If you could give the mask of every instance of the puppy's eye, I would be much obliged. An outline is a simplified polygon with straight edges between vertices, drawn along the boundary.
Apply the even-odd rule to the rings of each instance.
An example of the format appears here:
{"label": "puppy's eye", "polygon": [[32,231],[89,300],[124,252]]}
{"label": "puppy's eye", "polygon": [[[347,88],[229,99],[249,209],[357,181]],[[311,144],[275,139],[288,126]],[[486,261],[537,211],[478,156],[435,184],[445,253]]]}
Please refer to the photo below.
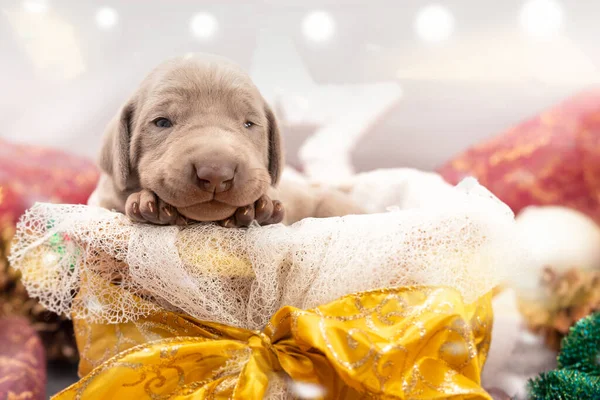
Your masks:
{"label": "puppy's eye", "polygon": [[245,128],[250,128],[254,126],[255,125],[254,123],[250,121],[246,121],[244,124]]}
{"label": "puppy's eye", "polygon": [[165,118],[158,118],[153,121],[156,126],[162,128],[167,128],[172,127],[172,123],[169,119]]}

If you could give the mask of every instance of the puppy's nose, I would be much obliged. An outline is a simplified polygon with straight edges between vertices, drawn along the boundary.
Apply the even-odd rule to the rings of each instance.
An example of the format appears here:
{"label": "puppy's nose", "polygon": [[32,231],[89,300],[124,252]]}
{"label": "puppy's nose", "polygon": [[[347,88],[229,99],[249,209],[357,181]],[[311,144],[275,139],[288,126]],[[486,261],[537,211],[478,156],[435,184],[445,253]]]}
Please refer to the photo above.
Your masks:
{"label": "puppy's nose", "polygon": [[220,193],[229,190],[232,186],[235,173],[235,167],[224,165],[213,165],[207,166],[201,165],[196,167],[196,172],[198,180],[198,186],[203,190],[209,192]]}

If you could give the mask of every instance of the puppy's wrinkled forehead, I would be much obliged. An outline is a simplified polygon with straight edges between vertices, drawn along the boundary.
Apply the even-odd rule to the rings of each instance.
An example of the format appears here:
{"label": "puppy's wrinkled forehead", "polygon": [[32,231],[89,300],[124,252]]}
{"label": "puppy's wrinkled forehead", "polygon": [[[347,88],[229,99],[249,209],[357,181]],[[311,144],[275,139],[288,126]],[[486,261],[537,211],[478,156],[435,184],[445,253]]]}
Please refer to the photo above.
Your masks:
{"label": "puppy's wrinkled forehead", "polygon": [[263,113],[263,102],[262,97],[248,75],[236,65],[221,59],[190,58],[170,61],[160,66],[151,73],[142,85],[140,96],[144,96],[143,103],[147,112],[167,112],[174,117],[186,118],[189,113],[205,112],[204,113],[214,112],[238,115],[254,115],[261,117]]}

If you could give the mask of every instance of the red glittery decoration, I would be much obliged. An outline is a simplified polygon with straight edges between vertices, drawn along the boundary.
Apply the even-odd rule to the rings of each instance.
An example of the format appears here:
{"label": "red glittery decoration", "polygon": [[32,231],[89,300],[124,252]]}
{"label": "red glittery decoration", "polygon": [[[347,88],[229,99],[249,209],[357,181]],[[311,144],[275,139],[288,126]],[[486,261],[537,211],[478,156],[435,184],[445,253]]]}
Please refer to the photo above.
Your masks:
{"label": "red glittery decoration", "polygon": [[35,146],[16,144],[0,139],[0,228],[13,226],[21,215],[36,202],[43,202],[77,204],[85,204],[95,187],[99,177],[99,173],[93,162],[85,158],[67,154],[59,150]]}
{"label": "red glittery decoration", "polygon": [[561,205],[581,211],[600,223],[600,89],[583,93],[533,118],[522,123],[502,134],[469,149],[440,168],[439,172],[450,183],[455,184],[468,175],[476,178],[517,213],[523,208],[530,205]]}

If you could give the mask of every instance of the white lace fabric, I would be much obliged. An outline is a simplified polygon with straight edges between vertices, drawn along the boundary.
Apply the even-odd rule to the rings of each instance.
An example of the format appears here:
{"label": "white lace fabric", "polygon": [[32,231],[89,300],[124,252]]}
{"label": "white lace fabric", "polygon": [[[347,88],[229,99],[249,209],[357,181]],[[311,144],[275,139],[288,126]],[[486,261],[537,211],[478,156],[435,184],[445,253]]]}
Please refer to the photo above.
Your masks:
{"label": "white lace fabric", "polygon": [[[212,225],[194,225],[184,228],[134,224],[121,214],[89,206],[37,204],[25,214],[18,225],[11,256],[11,265],[22,271],[24,284],[31,295],[52,311],[95,322],[115,323],[133,320],[150,313],[159,307],[182,311],[197,319],[213,321],[249,329],[261,329],[278,309],[285,305],[307,309],[326,303],[346,294],[374,289],[418,284],[450,286],[458,290],[467,302],[474,301],[522,267],[525,258],[517,237],[513,213],[507,207],[474,181],[467,181],[446,193],[442,200],[419,207],[375,214],[323,219],[307,219],[288,227],[281,225],[243,229],[227,229]],[[150,297],[153,302],[138,302],[134,294]],[[118,285],[98,284],[110,279]],[[85,295],[74,298],[83,286]]]}

